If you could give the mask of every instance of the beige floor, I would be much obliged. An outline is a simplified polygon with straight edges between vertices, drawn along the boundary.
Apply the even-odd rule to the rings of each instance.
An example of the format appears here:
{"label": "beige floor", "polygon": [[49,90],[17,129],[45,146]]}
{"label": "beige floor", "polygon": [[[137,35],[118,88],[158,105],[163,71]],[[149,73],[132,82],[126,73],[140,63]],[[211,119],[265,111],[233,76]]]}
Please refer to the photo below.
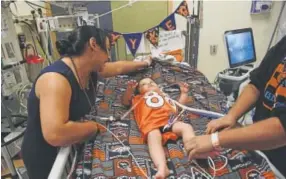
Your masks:
{"label": "beige floor", "polygon": [[[17,168],[23,167],[24,165],[23,160],[14,160],[13,163],[14,161],[14,166]],[[1,171],[1,176],[2,176],[6,175],[10,173],[10,170],[8,169],[4,169],[6,170]],[[9,178],[4,178],[7,179]]]}

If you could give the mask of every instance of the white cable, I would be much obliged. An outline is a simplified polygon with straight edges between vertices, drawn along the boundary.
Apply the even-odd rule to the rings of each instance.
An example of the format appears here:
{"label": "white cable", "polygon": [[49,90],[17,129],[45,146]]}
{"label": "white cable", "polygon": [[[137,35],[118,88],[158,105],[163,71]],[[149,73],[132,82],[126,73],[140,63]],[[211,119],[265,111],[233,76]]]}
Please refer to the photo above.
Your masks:
{"label": "white cable", "polygon": [[[213,176],[212,176],[201,167],[200,166],[196,161],[193,161],[194,165],[195,163],[196,165],[200,170],[199,170],[196,168],[199,172],[208,179],[214,179],[216,176],[216,172],[221,170],[227,166],[228,162],[228,161],[227,157],[226,157],[222,155],[219,155],[225,159],[225,162],[223,166],[217,169],[215,168],[215,164],[212,158],[210,157],[207,158],[208,164],[209,166],[214,172]],[[192,178],[196,178],[195,177],[193,170],[194,167],[191,168]],[[206,176],[207,175],[209,176]]]}
{"label": "white cable", "polygon": [[[135,163],[139,168],[146,178],[149,178],[145,172],[144,171],[142,167],[140,166],[135,157],[128,148],[129,155],[130,154],[131,155]],[[105,129],[115,137],[120,143],[123,147],[127,147],[115,134],[106,127],[103,125],[99,123],[96,123]]]}
{"label": "white cable", "polygon": [[185,109],[182,109],[182,110],[176,117],[173,121],[170,122],[172,123],[167,122],[169,123],[165,125],[163,129],[163,131],[164,131],[172,126],[180,117],[185,111]]}
{"label": "white cable", "polygon": [[[227,166],[228,162],[228,158],[222,155],[218,155],[221,157],[225,159],[225,164],[221,167],[217,169],[216,170],[214,162],[211,157],[208,157],[209,161],[208,159],[208,163],[211,169],[215,170],[213,171],[217,171],[221,170]],[[213,163],[212,164],[212,167],[211,164],[209,162]]]}
{"label": "white cable", "polygon": [[69,173],[67,177],[67,179],[69,179],[73,173],[73,172],[75,168],[77,156],[77,149],[75,152],[75,156],[74,156],[71,168]]}
{"label": "white cable", "polygon": [[212,175],[211,177],[207,172],[204,171],[206,170],[201,171],[199,170],[195,167],[191,167],[191,172],[192,178],[196,179],[194,178],[196,178],[196,175],[194,173],[194,169],[195,169],[199,172],[205,177],[208,179],[210,179],[208,178],[212,179]]}
{"label": "white cable", "polygon": [[127,111],[120,119],[122,120],[126,118],[128,114],[132,112],[136,107],[139,103],[140,101],[141,103],[142,98],[143,100],[145,96],[146,95],[142,96],[140,100]]}
{"label": "white cable", "polygon": [[97,17],[90,20],[87,21],[94,21],[96,19],[109,14],[116,11],[131,5],[137,1],[138,0],[134,0],[131,2],[126,4],[112,10],[102,14],[98,15]]}
{"label": "white cable", "polygon": [[205,110],[193,108],[186,106],[180,103],[175,100],[171,99],[174,103],[183,109],[187,110],[191,112],[203,115],[211,116],[214,117],[219,118],[224,116],[223,114],[215,112]]}

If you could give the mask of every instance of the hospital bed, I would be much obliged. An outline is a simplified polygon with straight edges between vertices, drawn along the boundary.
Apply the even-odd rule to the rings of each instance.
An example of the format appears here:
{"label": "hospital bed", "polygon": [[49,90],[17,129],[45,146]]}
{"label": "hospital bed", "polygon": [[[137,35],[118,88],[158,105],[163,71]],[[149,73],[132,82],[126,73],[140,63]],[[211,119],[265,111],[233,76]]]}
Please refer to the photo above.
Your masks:
{"label": "hospital bed", "polygon": [[[186,65],[179,64],[173,65],[167,63],[155,62],[152,67],[145,69],[126,75],[117,76],[98,83],[97,90],[97,96],[95,100],[95,105],[90,114],[85,117],[95,120],[107,128],[100,127],[100,132],[93,138],[84,143],[82,149],[79,149],[71,146],[60,149],[53,167],[50,173],[49,179],[54,179],[65,178],[70,174],[69,178],[83,179],[94,178],[145,178],[143,171],[148,177],[155,174],[156,170],[149,154],[147,145],[143,141],[135,121],[132,112],[128,115],[126,120],[112,122],[97,119],[103,119],[111,117],[119,118],[129,109],[121,105],[121,97],[126,87],[126,82],[131,79],[137,80],[146,77],[152,77],[172,99],[176,99],[179,94],[179,89],[175,84],[180,81],[187,82],[190,86],[190,97],[187,105],[194,108],[203,109],[220,113],[227,113],[226,102],[225,96],[214,89],[202,73]],[[247,178],[252,179],[260,177],[269,178],[275,178],[275,175],[264,156],[252,151],[226,149],[220,152],[219,156],[212,158],[212,160],[202,159],[190,162],[184,154],[182,142],[180,138],[178,141],[170,141],[164,146],[168,164],[171,173],[169,178],[215,178]],[[206,115],[199,115],[186,111],[183,118],[184,122],[189,123],[192,125],[197,135],[203,135],[206,125],[212,118]],[[123,142],[125,146],[122,145],[108,130],[112,131]]]}

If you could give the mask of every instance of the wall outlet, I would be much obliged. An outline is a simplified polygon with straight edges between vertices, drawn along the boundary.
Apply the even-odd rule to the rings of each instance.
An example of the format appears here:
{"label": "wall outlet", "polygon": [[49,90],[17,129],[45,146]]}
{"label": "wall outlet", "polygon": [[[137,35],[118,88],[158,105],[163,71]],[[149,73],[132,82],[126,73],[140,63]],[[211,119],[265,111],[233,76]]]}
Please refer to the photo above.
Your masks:
{"label": "wall outlet", "polygon": [[218,45],[210,45],[210,54],[212,55],[216,55],[217,53],[217,49]]}

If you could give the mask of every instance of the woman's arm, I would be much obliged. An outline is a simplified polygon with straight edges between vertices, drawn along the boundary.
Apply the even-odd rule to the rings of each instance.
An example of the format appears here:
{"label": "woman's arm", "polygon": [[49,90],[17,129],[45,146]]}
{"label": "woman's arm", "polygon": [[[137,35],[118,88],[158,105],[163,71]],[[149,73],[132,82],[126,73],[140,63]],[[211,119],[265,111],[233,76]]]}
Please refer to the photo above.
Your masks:
{"label": "woman's arm", "polygon": [[46,73],[39,78],[36,84],[36,94],[40,101],[40,114],[41,126],[44,138],[50,145],[55,146],[65,146],[73,144],[81,141],[96,133],[97,129],[97,125],[94,121],[80,122],[76,122],[70,121],[69,111],[71,95],[72,93],[70,85],[66,79],[62,75],[55,73]]}
{"label": "woman's arm", "polygon": [[220,145],[225,148],[245,149],[252,150],[268,150],[284,146],[286,145],[286,134],[284,129],[278,117],[274,117],[267,119],[245,127],[229,130],[223,131],[218,133]]}
{"label": "woman's arm", "polygon": [[[227,130],[218,133],[218,140],[221,147],[226,148],[240,149],[253,150],[268,150],[278,148],[286,145],[286,134],[285,130],[278,117],[273,117],[253,124],[245,127]],[[189,158],[192,159],[196,157],[196,155],[205,154],[214,150],[211,140],[211,135],[204,135],[200,136],[196,136],[191,139],[185,143],[185,149],[189,154]]]}
{"label": "woman's arm", "polygon": [[229,129],[235,126],[237,122],[238,119],[244,114],[252,108],[257,101],[259,97],[260,93],[258,89],[252,84],[248,84],[244,89],[241,95],[239,96],[237,100],[228,113],[228,114],[223,117],[219,119],[210,121],[207,125],[206,133],[208,134],[213,133],[221,129]]}
{"label": "woman's arm", "polygon": [[139,69],[142,68],[149,66],[151,63],[152,62],[151,57],[147,57],[145,60],[141,61],[126,61],[108,62],[106,63],[104,68],[103,71],[99,73],[100,76],[105,78],[129,73]]}
{"label": "woman's arm", "polygon": [[252,84],[248,84],[244,89],[241,95],[239,96],[237,100],[228,113],[229,116],[233,116],[231,117],[236,121],[247,112],[252,108],[257,101],[259,97],[260,93],[258,89],[253,85]]}

